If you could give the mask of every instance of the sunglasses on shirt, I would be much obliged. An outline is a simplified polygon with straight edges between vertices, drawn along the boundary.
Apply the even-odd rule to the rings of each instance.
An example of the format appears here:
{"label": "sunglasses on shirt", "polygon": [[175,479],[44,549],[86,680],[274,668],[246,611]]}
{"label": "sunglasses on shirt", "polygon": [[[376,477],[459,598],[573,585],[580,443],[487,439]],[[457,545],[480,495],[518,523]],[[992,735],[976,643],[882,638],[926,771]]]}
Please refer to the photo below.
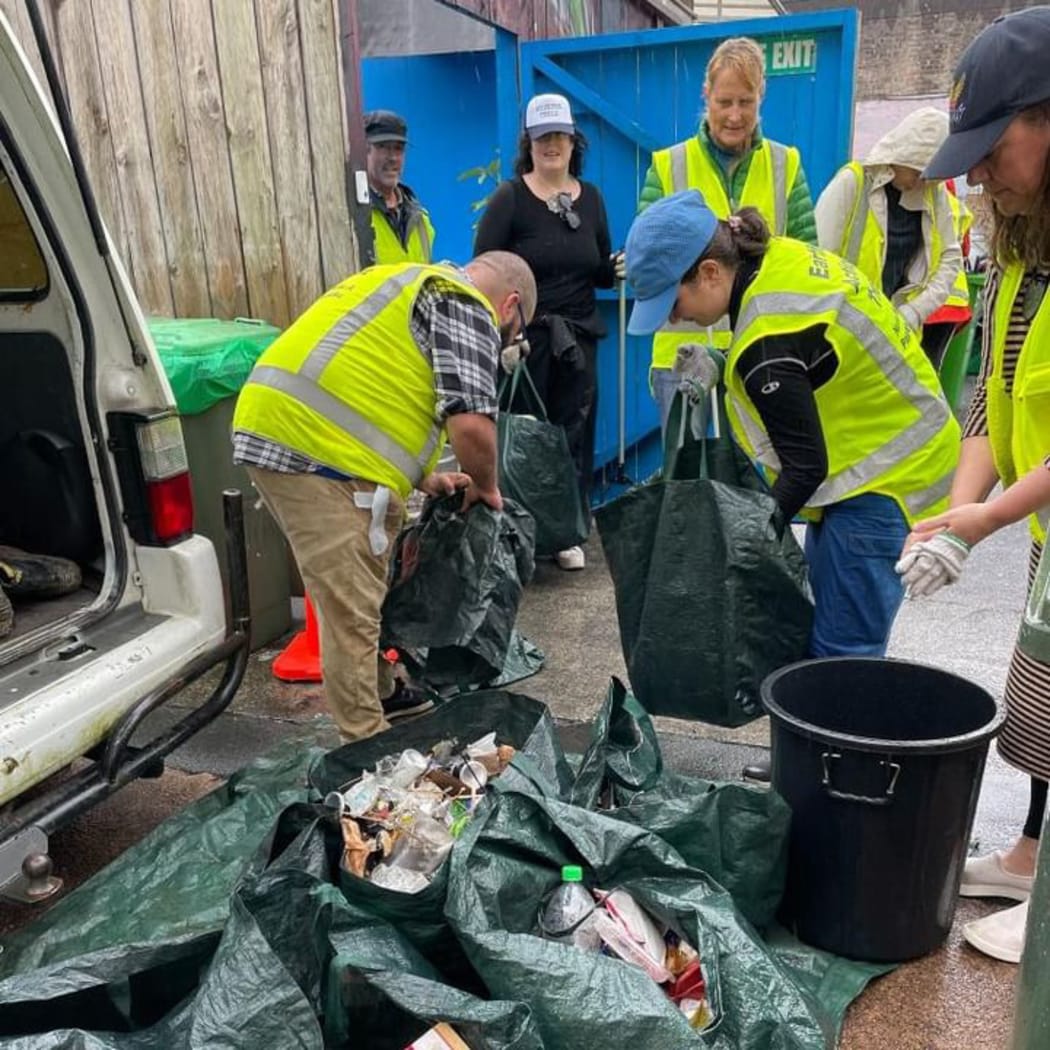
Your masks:
{"label": "sunglasses on shirt", "polygon": [[561,218],[572,231],[579,228],[581,224],[581,218],[573,209],[573,202],[570,192],[560,192],[547,199],[547,206],[550,211]]}

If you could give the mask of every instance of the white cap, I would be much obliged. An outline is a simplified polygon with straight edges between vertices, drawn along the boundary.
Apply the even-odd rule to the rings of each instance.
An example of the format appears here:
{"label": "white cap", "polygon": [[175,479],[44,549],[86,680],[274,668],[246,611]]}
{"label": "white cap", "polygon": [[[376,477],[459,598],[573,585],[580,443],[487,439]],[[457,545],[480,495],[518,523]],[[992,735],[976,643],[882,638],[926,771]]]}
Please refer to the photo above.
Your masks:
{"label": "white cap", "polygon": [[560,132],[571,135],[576,132],[568,100],[560,94],[542,94],[533,97],[527,105],[525,120],[525,128],[531,138],[535,139],[549,133]]}

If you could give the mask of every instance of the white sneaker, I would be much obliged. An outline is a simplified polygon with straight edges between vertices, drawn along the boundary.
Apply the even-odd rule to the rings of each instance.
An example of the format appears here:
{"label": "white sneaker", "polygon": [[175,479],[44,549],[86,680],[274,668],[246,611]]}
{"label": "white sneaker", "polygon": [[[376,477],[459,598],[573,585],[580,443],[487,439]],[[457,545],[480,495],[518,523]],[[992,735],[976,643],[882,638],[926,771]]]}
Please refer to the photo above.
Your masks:
{"label": "white sneaker", "polygon": [[965,861],[959,894],[965,897],[987,897],[1004,898],[1020,901],[1027,901],[1031,893],[1034,877],[1017,875],[1007,872],[1002,865],[1002,851],[997,851],[984,856],[970,858]]}
{"label": "white sneaker", "polygon": [[585,556],[581,547],[574,546],[565,550],[556,553],[555,558],[558,565],[562,570],[569,571],[582,570],[585,566]]}
{"label": "white sneaker", "polygon": [[1018,905],[971,922],[963,927],[963,936],[968,943],[985,954],[1004,962],[1019,963],[1023,952],[1028,911],[1028,900]]}

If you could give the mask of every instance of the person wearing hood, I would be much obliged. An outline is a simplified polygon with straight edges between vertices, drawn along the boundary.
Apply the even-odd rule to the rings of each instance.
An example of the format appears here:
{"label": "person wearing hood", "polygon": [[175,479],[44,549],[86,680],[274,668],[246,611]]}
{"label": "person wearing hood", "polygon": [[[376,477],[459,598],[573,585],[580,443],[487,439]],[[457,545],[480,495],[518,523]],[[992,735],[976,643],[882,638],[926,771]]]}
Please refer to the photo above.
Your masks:
{"label": "person wearing hood", "polygon": [[905,591],[894,569],[911,526],[921,517],[945,508],[959,452],[959,427],[944,398],[938,378],[913,332],[876,287],[834,253],[787,237],[771,237],[763,217],[752,207],[721,220],[694,189],[659,200],[635,219],[626,241],[626,267],[636,297],[628,331],[643,336],[670,320],[709,325],[728,317],[731,336],[725,363],[726,408],[735,439],[751,460],[772,478],[773,528],[781,532],[799,511],[808,520],[805,554],[816,604],[809,650],[812,656],[882,656]]}
{"label": "person wearing hood", "polygon": [[[813,203],[798,149],[764,137],[760,125],[760,107],[765,91],[765,57],[761,46],[747,36],[727,39],[716,48],[707,65],[703,89],[704,113],[697,133],[689,139],[653,153],[639,201],[639,214],[660,199],[686,189],[698,189],[713,212],[723,219],[745,206],[757,208],[774,234],[816,244]],[[730,343],[730,332],[724,322],[705,333],[689,322],[666,324],[653,336],[650,386],[664,428],[678,382],[673,369],[678,347],[685,343],[709,343],[724,351]]]}
{"label": "person wearing hood", "polygon": [[366,166],[370,194],[373,249],[369,264],[383,265],[410,262],[428,264],[432,261],[435,232],[429,214],[411,189],[401,181],[407,143],[407,124],[401,116],[389,110],[377,110],[364,114],[367,147]]}
{"label": "person wearing hood", "polygon": [[913,330],[919,332],[924,348],[936,368],[939,364],[955,326],[935,324],[924,330],[927,320],[944,306],[969,307],[969,297],[959,240],[966,223],[964,207],[940,182],[923,180],[922,171],[948,135],[948,116],[934,107],[923,107],[908,115],[876,143],[865,160],[851,162],[839,170],[819,198],[816,209],[817,238],[822,248],[834,251],[853,264],[892,301]]}

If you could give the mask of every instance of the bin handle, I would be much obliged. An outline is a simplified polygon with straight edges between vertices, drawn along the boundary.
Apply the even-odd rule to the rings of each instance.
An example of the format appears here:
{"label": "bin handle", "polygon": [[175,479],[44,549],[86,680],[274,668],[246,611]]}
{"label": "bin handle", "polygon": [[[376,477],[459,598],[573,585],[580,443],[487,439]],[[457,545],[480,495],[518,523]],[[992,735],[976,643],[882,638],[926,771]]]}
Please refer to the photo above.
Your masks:
{"label": "bin handle", "polygon": [[829,796],[838,800],[878,806],[884,806],[892,802],[901,768],[899,763],[886,759],[880,760],[880,765],[887,771],[888,781],[884,794],[880,796],[872,796],[839,791],[832,786],[832,762],[842,759],[841,752],[823,751],[822,756],[823,775],[822,784]]}

